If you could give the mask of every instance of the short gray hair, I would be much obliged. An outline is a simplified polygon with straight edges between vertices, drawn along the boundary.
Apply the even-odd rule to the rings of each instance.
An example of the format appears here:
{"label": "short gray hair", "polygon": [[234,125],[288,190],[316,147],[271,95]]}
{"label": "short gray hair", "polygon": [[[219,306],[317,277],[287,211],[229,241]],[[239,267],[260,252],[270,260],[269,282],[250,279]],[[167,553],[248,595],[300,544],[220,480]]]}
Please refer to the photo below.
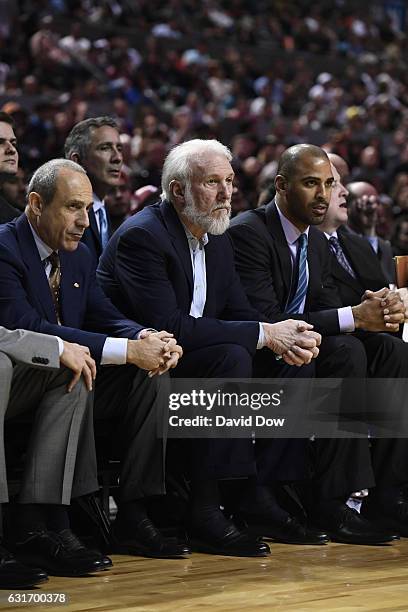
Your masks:
{"label": "short gray hair", "polygon": [[120,130],[118,124],[112,117],[106,116],[99,116],[101,117],[90,118],[83,120],[75,125],[67,136],[64,147],[64,154],[66,158],[70,158],[73,153],[77,154],[82,161],[86,157],[90,142],[93,130],[104,126],[108,126],[114,128],[119,132]]}
{"label": "short gray hair", "polygon": [[217,140],[213,139],[209,140],[198,139],[194,139],[180,144],[174,147],[167,156],[163,165],[161,186],[162,188],[161,200],[170,200],[170,183],[174,180],[179,181],[182,185],[186,186],[191,184],[192,172],[194,163],[199,161],[201,157],[211,154],[225,156],[229,162],[233,159],[231,152],[227,147]]}
{"label": "short gray hair", "polygon": [[45,206],[47,206],[53,199],[56,189],[56,184],[59,171],[63,168],[67,168],[86,175],[87,174],[83,167],[73,161],[62,158],[60,159],[54,159],[47,162],[38,168],[33,175],[29,183],[27,190],[27,198],[31,192],[38,193],[41,197]]}

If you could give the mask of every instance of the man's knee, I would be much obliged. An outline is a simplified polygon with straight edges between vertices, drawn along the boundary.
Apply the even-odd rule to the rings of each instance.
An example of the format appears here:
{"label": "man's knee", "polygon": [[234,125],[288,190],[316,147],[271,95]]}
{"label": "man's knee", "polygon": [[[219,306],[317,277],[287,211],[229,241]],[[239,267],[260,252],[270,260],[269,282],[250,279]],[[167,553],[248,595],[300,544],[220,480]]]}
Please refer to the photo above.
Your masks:
{"label": "man's knee", "polygon": [[332,336],[323,338],[318,359],[317,373],[319,377],[352,377],[365,378],[367,371],[367,359],[365,349],[361,341],[353,336],[345,335]]}
{"label": "man's knee", "polygon": [[218,360],[219,376],[243,378],[250,378],[252,375],[252,357],[245,347],[237,344],[226,344],[218,346]]}

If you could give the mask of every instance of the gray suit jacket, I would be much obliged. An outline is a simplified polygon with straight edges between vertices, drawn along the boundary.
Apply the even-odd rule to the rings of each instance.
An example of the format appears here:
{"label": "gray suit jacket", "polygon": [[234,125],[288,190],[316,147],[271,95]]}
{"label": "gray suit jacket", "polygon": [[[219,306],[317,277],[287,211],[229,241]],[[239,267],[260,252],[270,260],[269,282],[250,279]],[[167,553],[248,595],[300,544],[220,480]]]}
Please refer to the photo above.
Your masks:
{"label": "gray suit jacket", "polygon": [[54,336],[23,330],[17,330],[11,331],[0,326],[0,352],[4,353],[14,361],[20,362],[31,366],[55,368],[60,368],[59,349],[58,341]]}

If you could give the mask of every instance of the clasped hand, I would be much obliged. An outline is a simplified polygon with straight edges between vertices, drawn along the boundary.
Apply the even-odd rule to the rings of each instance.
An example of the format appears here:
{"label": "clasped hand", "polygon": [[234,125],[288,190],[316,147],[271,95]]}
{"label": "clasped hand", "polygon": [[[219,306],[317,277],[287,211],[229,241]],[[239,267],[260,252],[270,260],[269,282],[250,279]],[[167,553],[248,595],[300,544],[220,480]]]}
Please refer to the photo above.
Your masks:
{"label": "clasped hand", "polygon": [[284,361],[289,365],[294,365],[299,366],[310,363],[312,359],[317,357],[319,353],[319,347],[321,343],[321,335],[313,330],[313,325],[307,323],[303,321],[291,319],[272,324],[266,323],[262,323],[265,336],[265,345],[276,354],[281,356]]}

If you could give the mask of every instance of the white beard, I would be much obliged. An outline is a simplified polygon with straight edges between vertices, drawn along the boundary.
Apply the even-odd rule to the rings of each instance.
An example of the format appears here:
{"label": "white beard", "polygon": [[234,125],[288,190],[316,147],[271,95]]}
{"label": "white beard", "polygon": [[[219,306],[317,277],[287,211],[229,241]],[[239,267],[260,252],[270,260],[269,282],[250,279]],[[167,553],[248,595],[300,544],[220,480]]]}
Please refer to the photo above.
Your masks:
{"label": "white beard", "polygon": [[182,213],[189,222],[200,227],[203,232],[215,235],[221,235],[228,229],[230,222],[230,217],[231,211],[228,212],[224,210],[221,213],[219,218],[213,218],[210,214],[198,211],[193,200],[189,186],[186,186],[184,196],[185,202],[185,206]]}

